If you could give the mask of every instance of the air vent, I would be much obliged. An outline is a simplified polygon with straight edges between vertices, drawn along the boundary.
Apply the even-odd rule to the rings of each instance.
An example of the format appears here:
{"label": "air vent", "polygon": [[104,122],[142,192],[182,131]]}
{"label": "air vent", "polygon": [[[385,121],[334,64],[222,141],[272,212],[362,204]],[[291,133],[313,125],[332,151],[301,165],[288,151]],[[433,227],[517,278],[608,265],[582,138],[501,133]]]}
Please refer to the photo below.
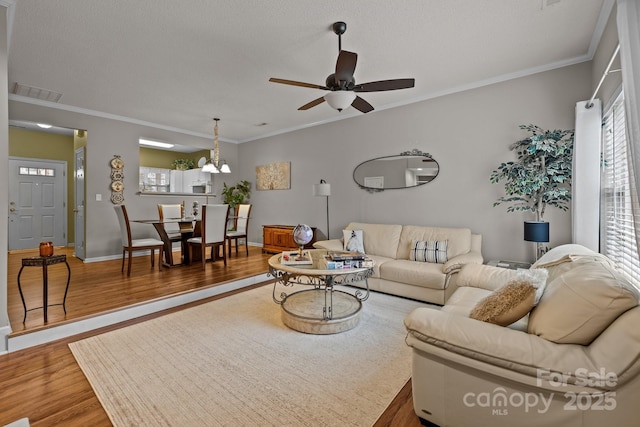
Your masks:
{"label": "air vent", "polygon": [[12,93],[18,95],[47,101],[52,102],[58,102],[62,96],[62,94],[45,89],[27,85],[21,84],[16,82],[13,87]]}

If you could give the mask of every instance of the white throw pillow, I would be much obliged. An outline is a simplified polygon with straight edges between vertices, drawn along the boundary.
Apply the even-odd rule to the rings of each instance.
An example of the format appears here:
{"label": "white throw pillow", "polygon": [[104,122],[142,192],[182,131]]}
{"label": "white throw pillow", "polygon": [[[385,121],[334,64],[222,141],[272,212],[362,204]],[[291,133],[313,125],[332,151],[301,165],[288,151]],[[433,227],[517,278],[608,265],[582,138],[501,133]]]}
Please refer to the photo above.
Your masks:
{"label": "white throw pillow", "polygon": [[549,273],[547,269],[541,268],[532,268],[530,269],[518,269],[516,273],[516,279],[530,282],[536,289],[535,299],[534,306],[538,304],[544,292]]}
{"label": "white throw pillow", "polygon": [[363,230],[343,230],[344,250],[348,252],[355,252],[364,254],[365,253],[363,241]]}

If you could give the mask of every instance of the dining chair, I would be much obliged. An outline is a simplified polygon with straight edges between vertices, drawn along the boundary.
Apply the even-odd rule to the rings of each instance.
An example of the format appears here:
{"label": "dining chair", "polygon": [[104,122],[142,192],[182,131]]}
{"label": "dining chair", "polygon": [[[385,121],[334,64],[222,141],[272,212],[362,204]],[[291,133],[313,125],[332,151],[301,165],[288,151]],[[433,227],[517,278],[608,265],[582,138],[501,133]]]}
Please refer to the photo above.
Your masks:
{"label": "dining chair", "polygon": [[252,204],[242,204],[238,205],[237,214],[234,221],[235,231],[226,231],[226,237],[228,244],[228,256],[231,257],[231,249],[232,241],[235,241],[235,253],[238,254],[238,239],[245,238],[245,244],[246,254],[248,257],[248,239],[247,235],[248,231],[248,226]]}
{"label": "dining chair", "polygon": [[201,215],[201,232],[199,237],[193,237],[187,240],[190,263],[193,259],[193,246],[199,246],[203,271],[205,269],[206,255],[205,257],[206,247],[212,247],[211,254],[211,260],[215,261],[215,256],[218,252],[217,248],[221,245],[222,249],[224,265],[227,266],[227,257],[224,248],[226,240],[226,229],[229,211],[229,204],[223,204],[221,205],[203,205]]}
{"label": "dining chair", "polygon": [[121,271],[124,272],[124,268],[125,254],[128,254],[128,261],[127,276],[130,276],[132,261],[132,255],[134,251],[141,250],[151,250],[151,265],[153,269],[155,261],[155,250],[158,249],[159,253],[159,270],[162,271],[162,259],[164,244],[161,240],[150,238],[133,239],[132,236],[130,224],[125,205],[116,205],[114,208],[118,219],[121,232],[121,237],[123,250],[122,255],[122,264]]}
{"label": "dining chair", "polygon": [[[181,204],[157,204],[160,222],[166,219],[182,219],[184,216],[184,206]],[[180,224],[176,223],[167,223],[163,225],[168,237],[171,242],[179,242],[182,238]]]}

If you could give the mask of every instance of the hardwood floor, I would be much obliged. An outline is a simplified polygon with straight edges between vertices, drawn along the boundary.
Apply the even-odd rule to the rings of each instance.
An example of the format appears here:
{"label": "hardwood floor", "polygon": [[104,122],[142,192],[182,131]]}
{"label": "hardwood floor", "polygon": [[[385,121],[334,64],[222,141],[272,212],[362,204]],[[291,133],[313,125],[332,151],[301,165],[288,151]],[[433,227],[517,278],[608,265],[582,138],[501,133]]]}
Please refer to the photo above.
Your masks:
{"label": "hardwood floor", "polygon": [[[73,257],[73,248],[55,248],[55,254],[65,253],[71,269],[71,281],[66,304],[67,315],[61,306],[50,307],[48,311],[48,324],[44,324],[42,310],[31,311],[27,314],[26,323],[22,323],[24,313],[16,281],[22,258],[37,255],[38,249],[11,253],[8,257],[8,312],[11,325],[14,333],[28,332],[83,318],[126,306],[197,289],[244,277],[254,276],[268,271],[269,254],[263,254],[259,247],[250,247],[249,258],[243,253],[231,257],[232,262],[225,268],[220,260],[202,271],[200,262],[189,266],[179,266],[158,271],[157,264],[152,270],[149,257],[134,257],[131,276],[121,273],[121,259],[86,264]],[[22,286],[28,308],[42,306],[42,268],[28,267],[23,270],[21,277]],[[67,271],[63,263],[48,267],[49,281],[49,303],[62,302]]]}
{"label": "hardwood floor", "polygon": [[[26,323],[22,323],[23,309],[16,283],[22,257],[35,256],[37,251],[24,251],[8,254],[8,303],[11,326],[16,334],[23,334],[134,304],[266,272],[270,255],[262,254],[260,248],[250,247],[248,257],[242,251],[231,257],[226,268],[219,261],[202,271],[199,264],[162,270],[151,269],[149,257],[135,257],[130,278],[120,272],[121,260],[85,264],[73,257],[71,249],[56,248],[56,253],[66,253],[72,272],[66,316],[61,306],[51,307],[48,314],[49,322],[44,324],[41,309],[28,313]],[[68,347],[68,343],[133,324],[242,291],[232,292],[53,342],[0,356],[0,426],[23,417],[29,417],[32,426],[111,426],[110,421]],[[411,396],[411,385],[409,381],[375,424],[376,427],[417,427],[421,424],[413,411]],[[28,308],[42,305],[42,272],[40,268],[31,267],[24,270],[21,279]],[[50,303],[62,301],[66,276],[64,264],[49,267]],[[246,289],[264,285],[260,284]]]}

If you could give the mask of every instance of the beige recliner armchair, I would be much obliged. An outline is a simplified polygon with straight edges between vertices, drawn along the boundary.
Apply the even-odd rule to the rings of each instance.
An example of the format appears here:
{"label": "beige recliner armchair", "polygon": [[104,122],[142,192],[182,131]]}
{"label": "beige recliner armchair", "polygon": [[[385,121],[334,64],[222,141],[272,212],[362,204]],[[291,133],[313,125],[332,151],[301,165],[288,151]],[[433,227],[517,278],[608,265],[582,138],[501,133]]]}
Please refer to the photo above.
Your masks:
{"label": "beige recliner armchair", "polygon": [[412,349],[412,381],[414,410],[421,419],[439,426],[638,426],[640,421],[640,311],[638,291],[607,258],[578,245],[563,245],[545,254],[532,268],[546,268],[548,276],[542,297],[530,313],[507,327],[470,318],[470,313],[489,295],[495,296],[507,283],[522,276],[521,272],[482,265],[465,265],[457,276],[458,288],[442,309],[419,308],[406,317],[407,343]]}

